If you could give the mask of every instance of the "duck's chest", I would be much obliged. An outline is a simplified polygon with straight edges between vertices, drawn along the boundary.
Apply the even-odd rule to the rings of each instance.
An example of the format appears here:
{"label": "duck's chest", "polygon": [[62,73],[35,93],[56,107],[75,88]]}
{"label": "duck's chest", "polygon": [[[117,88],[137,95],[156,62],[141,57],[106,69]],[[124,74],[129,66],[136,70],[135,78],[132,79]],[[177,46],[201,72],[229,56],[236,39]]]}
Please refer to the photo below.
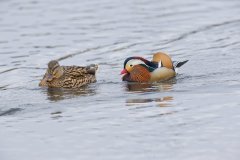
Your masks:
{"label": "duck's chest", "polygon": [[51,87],[57,87],[58,88],[63,87],[64,82],[63,84],[64,80],[64,78],[56,78],[54,79],[50,82],[48,82],[48,86]]}

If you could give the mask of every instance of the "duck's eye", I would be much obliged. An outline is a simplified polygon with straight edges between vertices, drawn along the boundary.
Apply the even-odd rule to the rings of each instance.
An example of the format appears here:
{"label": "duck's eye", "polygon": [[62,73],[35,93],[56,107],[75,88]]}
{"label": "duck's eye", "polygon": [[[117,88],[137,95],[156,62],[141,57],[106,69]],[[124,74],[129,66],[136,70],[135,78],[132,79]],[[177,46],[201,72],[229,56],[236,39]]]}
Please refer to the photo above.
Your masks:
{"label": "duck's eye", "polygon": [[131,67],[133,67],[132,63],[130,66]]}

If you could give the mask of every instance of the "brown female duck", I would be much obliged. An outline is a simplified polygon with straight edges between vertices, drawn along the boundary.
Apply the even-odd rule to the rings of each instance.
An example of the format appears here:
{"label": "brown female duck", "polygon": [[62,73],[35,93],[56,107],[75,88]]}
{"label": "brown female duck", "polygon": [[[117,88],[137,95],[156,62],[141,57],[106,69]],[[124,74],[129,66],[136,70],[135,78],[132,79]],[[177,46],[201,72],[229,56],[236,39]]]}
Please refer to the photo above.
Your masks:
{"label": "brown female duck", "polygon": [[48,63],[48,68],[42,80],[40,81],[39,86],[51,87],[56,88],[78,88],[87,84],[96,82],[96,78],[95,74],[97,69],[98,69],[98,66],[94,64],[85,67],[79,66],[60,66],[58,62],[59,61],[53,60]]}

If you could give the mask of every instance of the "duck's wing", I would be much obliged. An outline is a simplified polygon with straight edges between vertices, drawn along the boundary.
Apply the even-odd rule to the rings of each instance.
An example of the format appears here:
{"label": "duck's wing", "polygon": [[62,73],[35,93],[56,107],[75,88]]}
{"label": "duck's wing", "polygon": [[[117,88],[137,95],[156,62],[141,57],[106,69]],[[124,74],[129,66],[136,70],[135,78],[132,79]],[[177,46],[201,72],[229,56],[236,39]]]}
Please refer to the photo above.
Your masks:
{"label": "duck's wing", "polygon": [[91,65],[83,67],[84,66],[65,66],[63,67],[64,71],[64,74],[67,75],[71,76],[72,77],[80,77],[84,76],[88,74],[95,75],[97,68],[98,70],[98,65],[92,64]]}
{"label": "duck's wing", "polygon": [[83,86],[87,84],[96,82],[96,76],[95,76],[91,74],[85,74],[84,76],[72,77],[66,77],[63,79],[63,83],[62,83],[65,89],[66,88],[78,88]]}
{"label": "duck's wing", "polygon": [[168,69],[173,69],[173,63],[169,55],[166,54],[162,52],[157,52],[159,53],[155,53],[153,56],[152,62],[157,64],[158,68],[163,67],[170,68]]}
{"label": "duck's wing", "polygon": [[150,78],[151,78],[150,76],[150,72],[147,67],[140,65],[136,65],[136,67],[135,65],[130,73],[130,77],[129,75],[130,81],[135,82],[149,82]]}

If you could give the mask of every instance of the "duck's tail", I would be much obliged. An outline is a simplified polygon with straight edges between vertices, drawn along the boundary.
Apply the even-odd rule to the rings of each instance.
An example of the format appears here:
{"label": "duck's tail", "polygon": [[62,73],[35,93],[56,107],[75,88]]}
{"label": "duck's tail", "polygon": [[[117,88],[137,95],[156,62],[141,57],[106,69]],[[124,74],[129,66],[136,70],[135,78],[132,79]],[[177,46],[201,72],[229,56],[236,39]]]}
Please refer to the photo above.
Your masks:
{"label": "duck's tail", "polygon": [[178,69],[183,65],[189,61],[187,60],[183,61],[180,62],[178,61],[173,61],[174,69],[176,73],[178,73]]}
{"label": "duck's tail", "polygon": [[94,74],[94,76],[98,68],[98,65],[96,64],[92,64],[90,65],[89,65],[85,68],[87,68],[87,72],[90,74]]}
{"label": "duck's tail", "polygon": [[189,61],[190,60],[187,60],[183,61],[180,62],[178,61],[173,61],[174,68],[179,68],[183,65]]}

